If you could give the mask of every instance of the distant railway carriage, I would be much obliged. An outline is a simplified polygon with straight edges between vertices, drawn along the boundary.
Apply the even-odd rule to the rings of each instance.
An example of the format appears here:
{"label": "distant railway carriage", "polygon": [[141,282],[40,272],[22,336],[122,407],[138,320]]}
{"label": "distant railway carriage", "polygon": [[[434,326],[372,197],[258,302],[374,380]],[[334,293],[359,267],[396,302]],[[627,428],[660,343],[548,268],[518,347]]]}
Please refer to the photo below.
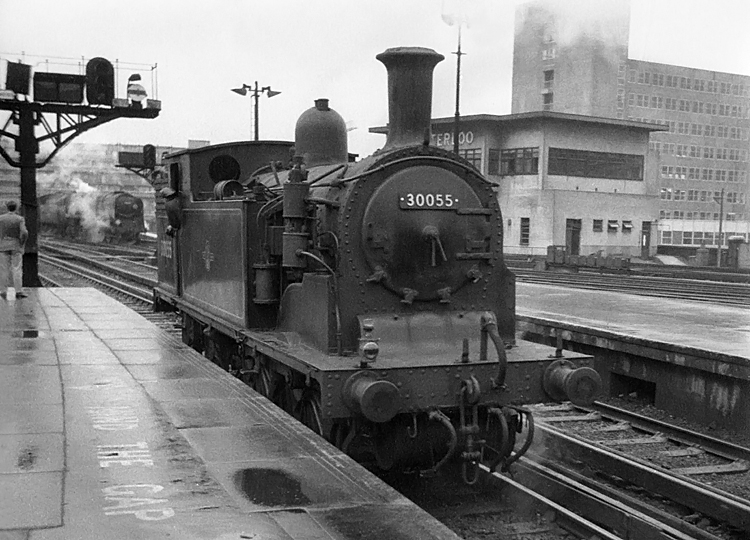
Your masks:
{"label": "distant railway carriage", "polygon": [[[506,467],[527,449],[534,429],[530,413],[522,404],[552,399],[569,399],[581,403],[593,401],[602,383],[595,371],[585,365],[591,357],[569,355],[515,339],[515,279],[503,261],[503,221],[493,186],[475,167],[452,153],[429,145],[432,69],[444,57],[429,49],[400,47],[379,55],[389,74],[390,128],[385,148],[353,164],[349,161],[344,120],[321,99],[298,119],[295,132],[295,159],[291,167],[274,163],[252,174],[240,165],[274,149],[272,145],[241,143],[221,145],[166,156],[170,183],[157,210],[159,281],[155,295],[157,309],[178,308],[183,314],[183,340],[243,380],[350,455],[383,468],[414,468],[434,472],[451,459],[462,460],[464,480],[473,482],[478,461]],[[513,450],[518,433],[526,433],[526,444]]]}
{"label": "distant railway carriage", "polygon": [[139,198],[123,191],[109,192],[63,192],[46,194],[39,197],[39,212],[41,229],[63,237],[93,242],[137,242],[141,233],[145,232],[143,201]]}

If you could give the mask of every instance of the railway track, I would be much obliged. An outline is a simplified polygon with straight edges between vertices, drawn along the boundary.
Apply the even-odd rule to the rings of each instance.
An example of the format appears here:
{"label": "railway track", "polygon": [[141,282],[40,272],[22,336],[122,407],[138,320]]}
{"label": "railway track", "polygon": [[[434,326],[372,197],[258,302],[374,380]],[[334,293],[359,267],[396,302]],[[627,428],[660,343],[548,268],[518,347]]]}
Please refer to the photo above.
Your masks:
{"label": "railway track", "polygon": [[[39,276],[43,285],[49,287],[73,287],[92,286],[101,290],[129,307],[160,328],[174,334],[180,332],[180,319],[177,314],[169,312],[153,312],[153,288],[156,284],[156,272],[154,268],[147,265],[146,272],[137,267],[133,271],[134,261],[124,262],[120,259],[116,262],[103,262],[101,258],[91,259],[82,254],[73,257],[68,250],[45,247],[45,253],[39,253]],[[56,252],[57,256],[49,255]]]}
{"label": "railway track", "polygon": [[603,290],[644,296],[705,302],[742,307],[750,307],[750,284],[718,282],[713,281],[664,277],[613,275],[601,274],[590,272],[573,273],[529,270],[525,269],[513,269],[518,281],[523,282],[596,290]]}
{"label": "railway track", "polygon": [[603,480],[612,487],[608,488],[613,498],[632,499],[622,493],[646,494],[646,500],[657,501],[663,509],[654,511],[643,505],[639,510],[696,538],[713,538],[710,530],[715,529],[728,538],[747,538],[750,533],[750,474],[749,449],[598,402],[594,408],[575,407],[569,404],[532,407],[545,447],[536,449],[533,454],[539,462],[583,481]]}

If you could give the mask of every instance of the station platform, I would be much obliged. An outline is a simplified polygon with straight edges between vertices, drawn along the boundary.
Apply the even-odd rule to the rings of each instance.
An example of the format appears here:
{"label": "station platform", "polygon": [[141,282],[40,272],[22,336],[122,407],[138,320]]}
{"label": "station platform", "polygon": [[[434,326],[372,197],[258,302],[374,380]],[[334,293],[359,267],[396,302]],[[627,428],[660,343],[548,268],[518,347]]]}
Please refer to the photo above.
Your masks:
{"label": "station platform", "polygon": [[516,284],[517,315],[522,318],[549,319],[567,323],[571,326],[585,327],[605,333],[638,339],[644,342],[659,342],[714,355],[728,360],[750,361],[750,309],[692,301],[633,295],[622,293],[525,283]]}
{"label": "station platform", "polygon": [[29,298],[0,301],[0,536],[3,540],[122,539],[350,539],[459,539],[449,529],[255,392],[141,316],[94,289],[82,288],[29,289]]}
{"label": "station platform", "polygon": [[611,396],[635,393],[643,395],[656,406],[675,415],[709,426],[716,426],[740,433],[750,432],[750,335],[750,309],[694,301],[678,300],[519,282],[516,289],[517,327],[524,338],[550,344],[560,337],[568,349],[595,355],[595,368],[602,378],[606,392]]}

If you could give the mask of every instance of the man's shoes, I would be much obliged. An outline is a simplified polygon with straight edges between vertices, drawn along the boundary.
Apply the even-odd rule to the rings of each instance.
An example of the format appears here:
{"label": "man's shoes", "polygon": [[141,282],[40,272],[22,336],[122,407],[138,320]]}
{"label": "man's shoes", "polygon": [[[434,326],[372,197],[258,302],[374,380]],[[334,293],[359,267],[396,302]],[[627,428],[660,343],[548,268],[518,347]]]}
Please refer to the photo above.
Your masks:
{"label": "man's shoes", "polygon": [[28,294],[24,292],[19,292],[17,293],[16,294],[16,298],[23,298],[28,297]]}

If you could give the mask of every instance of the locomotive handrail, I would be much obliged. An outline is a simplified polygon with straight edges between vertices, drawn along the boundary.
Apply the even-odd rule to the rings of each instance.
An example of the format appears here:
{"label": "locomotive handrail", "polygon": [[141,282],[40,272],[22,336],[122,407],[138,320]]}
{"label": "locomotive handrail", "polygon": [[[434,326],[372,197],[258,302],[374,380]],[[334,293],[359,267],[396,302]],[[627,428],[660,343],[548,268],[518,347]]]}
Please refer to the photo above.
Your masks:
{"label": "locomotive handrail", "polygon": [[477,171],[470,166],[459,161],[440,156],[420,155],[415,155],[391,161],[377,167],[370,169],[359,174],[348,178],[334,181],[330,183],[317,185],[316,187],[341,187],[341,185],[360,179],[375,173],[380,172],[391,166],[416,160],[438,161],[456,165],[471,173],[476,175]]}
{"label": "locomotive handrail", "polygon": [[312,186],[318,182],[334,173],[343,169],[342,174],[345,174],[346,170],[348,170],[348,163],[345,163],[333,168],[315,179],[308,182],[306,182]]}

